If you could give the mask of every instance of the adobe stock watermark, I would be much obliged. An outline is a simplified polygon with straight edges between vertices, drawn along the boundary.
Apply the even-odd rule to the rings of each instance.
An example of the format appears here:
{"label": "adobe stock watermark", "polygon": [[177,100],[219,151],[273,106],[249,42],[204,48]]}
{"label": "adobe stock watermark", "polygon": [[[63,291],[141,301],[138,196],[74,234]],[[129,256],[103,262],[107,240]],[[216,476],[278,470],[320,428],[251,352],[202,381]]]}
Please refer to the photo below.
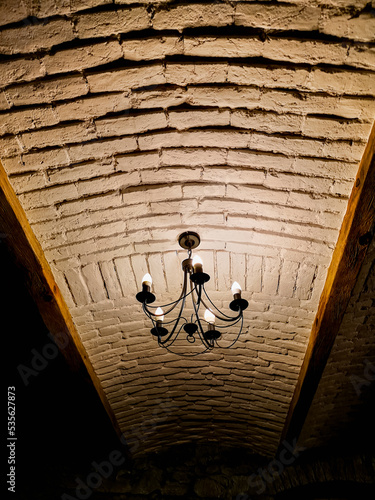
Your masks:
{"label": "adobe stock watermark", "polygon": [[[98,489],[102,484],[104,479],[107,479],[114,473],[115,469],[125,464],[126,458],[120,450],[112,450],[106,459],[98,463],[94,460],[91,464],[93,470],[88,474],[84,481],[80,477],[76,477],[76,487],[73,496],[67,493],[61,495],[61,500],[86,500],[92,495],[94,490]],[[152,413],[152,417],[142,424],[132,427],[129,432],[132,436],[128,441],[123,433],[120,439],[121,444],[126,445],[132,454],[138,449],[140,442],[144,440],[146,436],[148,437],[156,431],[157,424],[163,422],[174,408],[176,407],[170,399],[163,401],[156,401],[156,407]]]}
{"label": "adobe stock watermark", "polygon": [[57,358],[60,351],[67,347],[69,343],[69,339],[66,335],[60,334],[53,336],[48,332],[48,336],[51,340],[51,342],[46,343],[39,352],[36,348],[31,349],[32,358],[31,358],[29,367],[23,364],[17,365],[17,370],[25,386],[28,386],[31,378],[35,377],[45,369],[53,359]]}
{"label": "adobe stock watermark", "polygon": [[[291,444],[285,440],[282,442],[283,448],[280,452],[277,458],[270,461],[266,468],[258,468],[257,472],[250,475],[248,479],[248,486],[250,491],[254,494],[259,495],[266,491],[267,485],[272,483],[275,479],[281,475],[286,467],[292,465],[298,457],[300,453],[306,449],[297,445],[297,439],[295,438]],[[236,500],[251,500],[251,498],[248,494],[242,493],[236,496]]]}
{"label": "adobe stock watermark", "polygon": [[363,376],[353,375],[349,377],[352,384],[358,397],[360,397],[364,387],[370,387],[371,383],[375,381],[375,366],[369,360],[365,359],[363,362],[364,365]]}

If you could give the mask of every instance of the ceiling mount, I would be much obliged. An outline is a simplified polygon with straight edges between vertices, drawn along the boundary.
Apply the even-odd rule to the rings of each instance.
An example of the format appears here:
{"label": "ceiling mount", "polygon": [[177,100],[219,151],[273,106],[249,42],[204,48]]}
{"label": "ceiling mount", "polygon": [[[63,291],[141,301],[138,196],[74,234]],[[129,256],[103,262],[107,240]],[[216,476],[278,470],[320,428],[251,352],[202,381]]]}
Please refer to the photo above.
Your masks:
{"label": "ceiling mount", "polygon": [[183,233],[178,237],[178,242],[181,247],[186,250],[192,250],[198,247],[200,243],[200,239],[199,235],[195,232],[188,231]]}

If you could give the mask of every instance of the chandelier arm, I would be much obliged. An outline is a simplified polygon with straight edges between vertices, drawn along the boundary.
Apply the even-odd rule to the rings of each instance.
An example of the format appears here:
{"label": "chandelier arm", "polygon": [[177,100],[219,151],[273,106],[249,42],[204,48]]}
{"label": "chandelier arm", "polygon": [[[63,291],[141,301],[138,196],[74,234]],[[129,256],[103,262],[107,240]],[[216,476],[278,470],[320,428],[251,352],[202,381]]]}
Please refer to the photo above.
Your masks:
{"label": "chandelier arm", "polygon": [[[199,310],[199,304],[197,305],[194,301],[194,294],[192,294],[192,302],[195,314],[197,325],[198,323],[198,334],[200,339],[202,343],[206,348],[207,350],[212,348],[211,347],[208,343],[205,338],[203,329],[199,316],[198,312]],[[195,285],[193,291],[194,289],[199,297],[199,292],[196,291],[196,285]]]}
{"label": "chandelier arm", "polygon": [[171,347],[177,339],[183,327],[183,324],[182,324],[179,329],[173,340],[168,344],[167,345],[167,340],[164,341],[158,340],[159,345],[166,348]]}
{"label": "chandelier arm", "polygon": [[[182,292],[181,297],[181,307],[177,318],[176,318],[174,326],[171,332],[165,340],[166,341],[161,342],[163,345],[163,343],[167,343],[172,337],[173,336],[182,316],[182,315],[184,308],[186,299],[187,283],[187,272],[188,272],[185,268],[184,273],[184,280]],[[180,333],[181,329],[180,329],[172,343],[177,339],[179,333]],[[185,321],[187,320],[184,317]]]}
{"label": "chandelier arm", "polygon": [[216,325],[215,323],[215,329],[225,329],[230,328],[237,324],[241,319],[242,316],[237,317],[232,323],[224,325]]}
{"label": "chandelier arm", "polygon": [[[237,316],[233,317],[227,315],[220,310],[212,301],[208,295],[203,283],[203,290],[207,298],[210,303],[220,314],[221,315],[226,316],[224,317],[215,314],[216,317],[222,321],[228,322],[235,321],[240,318],[242,314],[242,309]],[[207,309],[211,309],[210,308],[206,306],[202,298],[202,303]]]}
{"label": "chandelier arm", "polygon": [[243,328],[243,316],[241,316],[241,324],[239,332],[237,335],[237,336],[233,342],[228,346],[220,346],[216,339],[216,344],[219,348],[224,349],[228,349],[232,347],[238,340],[242,332]]}
{"label": "chandelier arm", "polygon": [[[169,310],[164,312],[164,315],[168,315],[171,311],[173,311],[175,307],[179,304],[184,297],[188,296],[191,292],[187,293],[186,294],[187,286],[187,272],[185,269],[184,274],[184,281],[182,290],[180,295],[178,299],[177,300],[166,304],[162,304],[160,307],[164,308],[167,307],[172,306]],[[147,309],[150,315],[156,316],[155,314],[148,309]],[[148,306],[153,309],[156,309],[160,306]]]}

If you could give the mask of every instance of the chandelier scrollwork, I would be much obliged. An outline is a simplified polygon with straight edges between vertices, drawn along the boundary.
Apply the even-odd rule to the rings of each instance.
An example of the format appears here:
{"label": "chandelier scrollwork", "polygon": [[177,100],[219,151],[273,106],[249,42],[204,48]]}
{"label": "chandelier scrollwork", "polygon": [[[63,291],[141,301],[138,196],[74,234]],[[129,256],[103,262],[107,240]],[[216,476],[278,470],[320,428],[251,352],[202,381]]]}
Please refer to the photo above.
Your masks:
{"label": "chandelier scrollwork", "polygon": [[[203,353],[216,347],[224,349],[232,347],[237,341],[243,331],[243,312],[248,306],[248,301],[242,298],[240,285],[234,281],[231,290],[234,298],[229,304],[229,308],[237,314],[231,316],[221,311],[213,302],[206,291],[205,284],[210,280],[210,276],[204,272],[202,260],[197,256],[192,257],[192,252],[200,243],[200,236],[194,232],[185,232],[179,236],[179,245],[188,251],[188,258],[182,261],[183,283],[181,294],[177,300],[160,306],[152,306],[156,299],[155,295],[151,291],[152,279],[148,272],[143,278],[141,291],[137,293],[136,298],[142,305],[144,313],[152,322],[151,334],[157,339],[159,346],[163,347],[170,351],[173,345],[183,331],[186,335],[186,340],[193,344],[199,338],[204,347]],[[218,343],[222,337],[221,330],[238,325],[238,332],[236,338],[228,346],[222,346]],[[191,304],[191,313],[184,317],[184,313],[188,300]],[[165,318],[172,312],[177,309],[177,316],[169,321]],[[203,307],[205,312],[201,317]]]}

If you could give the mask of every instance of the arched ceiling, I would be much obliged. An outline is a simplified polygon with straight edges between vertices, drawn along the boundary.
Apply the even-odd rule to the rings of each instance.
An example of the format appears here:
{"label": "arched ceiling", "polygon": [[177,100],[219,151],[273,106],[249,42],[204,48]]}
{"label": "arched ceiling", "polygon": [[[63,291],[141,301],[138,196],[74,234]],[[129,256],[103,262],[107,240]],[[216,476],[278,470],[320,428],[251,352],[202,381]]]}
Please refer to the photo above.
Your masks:
{"label": "arched ceiling", "polygon": [[[0,62],[0,155],[7,175],[47,259],[73,319],[81,341],[119,427],[128,439],[142,433],[140,452],[195,439],[214,439],[230,445],[245,445],[262,454],[272,454],[277,449],[342,221],[374,118],[374,15],[367,1],[346,0],[263,2],[167,2],[88,0],[47,0],[14,2],[6,0],[1,3]],[[232,280],[240,281],[250,304],[245,316],[246,331],[233,351],[214,351],[188,360],[161,350],[148,332],[150,327],[135,299],[144,272],[151,272],[159,302],[175,299],[181,288],[181,262],[185,255],[178,247],[177,236],[185,230],[196,230],[201,236],[200,255],[211,278],[207,288],[218,305],[228,305]]]}

